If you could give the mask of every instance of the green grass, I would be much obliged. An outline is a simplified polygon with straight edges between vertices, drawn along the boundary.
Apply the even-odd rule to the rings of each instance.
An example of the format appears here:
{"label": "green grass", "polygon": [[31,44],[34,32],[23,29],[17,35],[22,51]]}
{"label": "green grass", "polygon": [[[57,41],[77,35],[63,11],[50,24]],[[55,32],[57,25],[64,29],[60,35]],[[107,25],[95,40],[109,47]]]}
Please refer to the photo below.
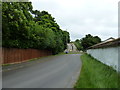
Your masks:
{"label": "green grass", "polygon": [[2,66],[9,66],[11,64],[2,64]]}
{"label": "green grass", "polygon": [[102,62],[100,62],[96,60],[92,57],[90,55],[84,54],[81,56],[82,63],[82,67],[80,75],[78,80],[74,87],[75,88],[118,88],[119,84],[118,86],[118,78],[120,78],[120,74],[119,74],[114,70],[113,69],[113,68],[101,63]]}

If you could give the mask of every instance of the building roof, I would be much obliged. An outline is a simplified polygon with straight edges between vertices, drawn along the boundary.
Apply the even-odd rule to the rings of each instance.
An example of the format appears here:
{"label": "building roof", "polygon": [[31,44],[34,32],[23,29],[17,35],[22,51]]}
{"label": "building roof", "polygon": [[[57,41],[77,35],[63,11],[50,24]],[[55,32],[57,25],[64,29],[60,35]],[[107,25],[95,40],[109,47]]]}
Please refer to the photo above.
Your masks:
{"label": "building roof", "polygon": [[110,40],[106,40],[100,43],[94,45],[88,48],[89,49],[104,48],[107,47],[111,47],[120,46],[120,38],[116,39]]}
{"label": "building roof", "polygon": [[106,42],[110,41],[115,40],[115,38],[111,37],[107,39],[102,42]]}

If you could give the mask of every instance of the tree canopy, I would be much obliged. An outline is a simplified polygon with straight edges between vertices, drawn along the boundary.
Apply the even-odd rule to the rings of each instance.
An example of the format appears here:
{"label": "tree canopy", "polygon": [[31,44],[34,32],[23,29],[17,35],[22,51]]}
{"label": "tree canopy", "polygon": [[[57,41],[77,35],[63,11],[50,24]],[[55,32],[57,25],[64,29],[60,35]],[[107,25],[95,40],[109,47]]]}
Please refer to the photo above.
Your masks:
{"label": "tree canopy", "polygon": [[81,40],[77,39],[76,40],[74,43],[78,50],[83,50],[83,47],[81,43]]}
{"label": "tree canopy", "polygon": [[79,50],[85,50],[89,47],[96,44],[101,42],[101,39],[97,36],[93,36],[90,34],[87,35],[81,39],[80,40],[78,39],[74,42],[76,46],[78,49]]}
{"label": "tree canopy", "polygon": [[2,29],[3,35],[2,33],[3,39],[2,47],[3,45],[3,47],[26,48],[30,48],[43,49],[50,50],[54,53],[52,54],[56,54],[66,49],[67,45],[70,41],[69,32],[61,30],[59,25],[56,23],[55,18],[53,18],[51,14],[50,15],[47,11],[43,11],[33,10],[32,3],[30,2],[3,2],[2,5]]}

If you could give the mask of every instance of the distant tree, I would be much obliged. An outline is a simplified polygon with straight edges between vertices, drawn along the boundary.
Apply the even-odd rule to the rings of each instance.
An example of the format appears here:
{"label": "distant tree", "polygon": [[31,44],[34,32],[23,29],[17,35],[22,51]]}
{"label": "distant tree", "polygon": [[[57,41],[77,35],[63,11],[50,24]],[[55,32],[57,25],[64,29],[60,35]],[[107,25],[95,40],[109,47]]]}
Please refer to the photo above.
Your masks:
{"label": "distant tree", "polygon": [[93,36],[90,34],[87,35],[83,38],[81,40],[81,45],[82,45],[84,50],[85,50],[89,47],[96,44],[101,42],[101,39],[97,36]]}
{"label": "distant tree", "polygon": [[83,50],[83,46],[81,44],[81,40],[77,39],[74,43],[78,50]]}
{"label": "distant tree", "polygon": [[67,47],[67,43],[71,42],[70,41],[70,39],[69,32],[65,31],[61,32],[63,33],[63,37],[64,47],[65,50]]}

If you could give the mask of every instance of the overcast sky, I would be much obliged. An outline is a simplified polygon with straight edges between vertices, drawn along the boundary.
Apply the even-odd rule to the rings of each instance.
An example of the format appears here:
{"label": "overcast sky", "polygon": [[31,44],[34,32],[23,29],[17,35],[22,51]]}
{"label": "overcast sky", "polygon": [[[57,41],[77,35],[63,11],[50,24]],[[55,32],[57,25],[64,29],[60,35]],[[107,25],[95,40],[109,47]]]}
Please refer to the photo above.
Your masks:
{"label": "overcast sky", "polygon": [[33,8],[34,10],[38,10],[42,11],[43,10],[47,11],[54,17],[56,21],[59,25],[61,29],[66,30],[70,33],[71,40],[73,41],[77,39],[81,39],[83,37],[87,34],[90,34],[94,36],[98,36],[103,40],[107,39],[110,37],[118,38],[118,1],[120,0],[29,0],[32,1]]}

